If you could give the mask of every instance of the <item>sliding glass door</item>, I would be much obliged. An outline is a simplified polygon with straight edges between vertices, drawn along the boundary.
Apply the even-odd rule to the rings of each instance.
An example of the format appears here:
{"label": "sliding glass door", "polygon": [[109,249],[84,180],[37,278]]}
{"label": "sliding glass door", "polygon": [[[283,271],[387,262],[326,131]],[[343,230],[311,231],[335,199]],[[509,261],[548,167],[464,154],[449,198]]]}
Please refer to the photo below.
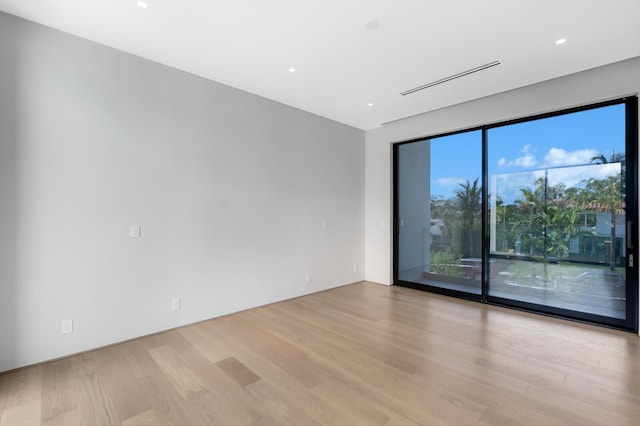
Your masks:
{"label": "sliding glass door", "polygon": [[638,302],[638,279],[635,264],[637,232],[637,99],[633,98],[483,127],[470,131],[395,144],[395,218],[394,268],[396,284],[633,330],[637,328]]}
{"label": "sliding glass door", "polygon": [[396,146],[398,206],[397,212],[399,237],[397,255],[398,279],[418,286],[427,285],[448,292],[457,292],[481,296],[482,250],[482,133],[478,130],[402,144]]}
{"label": "sliding glass door", "polygon": [[489,296],[559,309],[624,320],[626,316],[626,268],[628,253],[626,205],[626,121],[625,103],[608,106],[488,129],[489,224],[491,269]]}

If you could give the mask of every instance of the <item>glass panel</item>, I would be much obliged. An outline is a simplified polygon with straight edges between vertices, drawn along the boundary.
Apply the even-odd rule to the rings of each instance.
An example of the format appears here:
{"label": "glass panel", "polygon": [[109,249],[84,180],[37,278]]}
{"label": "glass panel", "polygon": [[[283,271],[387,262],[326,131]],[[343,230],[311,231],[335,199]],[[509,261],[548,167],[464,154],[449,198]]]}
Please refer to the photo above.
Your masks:
{"label": "glass panel", "polygon": [[481,174],[482,170],[482,136],[479,130],[400,145],[397,152],[397,189],[399,224],[398,247],[398,279],[405,281],[477,294],[481,294],[482,261],[482,224],[481,220],[482,200]]}
{"label": "glass panel", "polygon": [[606,107],[494,128],[488,130],[489,218],[490,249],[489,295],[558,308],[622,319],[626,316],[625,267],[626,263],[625,218],[625,105],[614,105]]}

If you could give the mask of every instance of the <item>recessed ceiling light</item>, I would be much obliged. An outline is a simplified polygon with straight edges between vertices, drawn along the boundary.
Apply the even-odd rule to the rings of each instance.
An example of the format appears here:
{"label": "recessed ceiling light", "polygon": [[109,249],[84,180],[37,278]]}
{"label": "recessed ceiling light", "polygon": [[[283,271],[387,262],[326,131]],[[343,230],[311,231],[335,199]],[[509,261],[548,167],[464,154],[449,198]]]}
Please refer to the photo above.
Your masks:
{"label": "recessed ceiling light", "polygon": [[372,21],[368,21],[365,25],[365,28],[369,30],[374,30],[380,27],[380,22],[377,20],[370,20]]}
{"label": "recessed ceiling light", "polygon": [[292,67],[288,69],[289,72],[294,73],[296,72],[296,69]]}
{"label": "recessed ceiling light", "polygon": [[558,45],[560,45],[566,43],[567,40],[565,38],[561,38],[561,39],[556,40],[555,44]]}
{"label": "recessed ceiling light", "polygon": [[369,107],[371,107],[375,104],[371,103],[368,103],[367,106]]}
{"label": "recessed ceiling light", "polygon": [[141,8],[146,9],[148,8],[148,3],[147,3],[144,1],[138,0],[137,2],[137,6]]}

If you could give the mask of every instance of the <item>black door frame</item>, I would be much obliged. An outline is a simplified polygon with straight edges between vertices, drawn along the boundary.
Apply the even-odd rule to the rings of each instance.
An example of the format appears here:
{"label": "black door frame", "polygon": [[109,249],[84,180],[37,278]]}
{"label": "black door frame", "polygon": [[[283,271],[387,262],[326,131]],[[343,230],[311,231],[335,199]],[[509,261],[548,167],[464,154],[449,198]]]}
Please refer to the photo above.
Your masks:
{"label": "black door frame", "polygon": [[[533,312],[544,315],[605,326],[638,333],[638,261],[638,191],[638,98],[634,96],[554,112],[536,115],[448,133],[414,139],[393,144],[393,283],[397,285],[484,303]],[[489,246],[488,165],[488,130],[494,128],[604,107],[624,103],[626,114],[626,186],[627,259],[626,270],[626,316],[624,320],[509,299],[491,296],[489,289]],[[399,207],[397,186],[398,182],[398,150],[402,145],[475,130],[482,130],[482,233],[483,237],[481,291],[480,295],[440,287],[432,286],[400,280],[398,267],[399,253]]]}

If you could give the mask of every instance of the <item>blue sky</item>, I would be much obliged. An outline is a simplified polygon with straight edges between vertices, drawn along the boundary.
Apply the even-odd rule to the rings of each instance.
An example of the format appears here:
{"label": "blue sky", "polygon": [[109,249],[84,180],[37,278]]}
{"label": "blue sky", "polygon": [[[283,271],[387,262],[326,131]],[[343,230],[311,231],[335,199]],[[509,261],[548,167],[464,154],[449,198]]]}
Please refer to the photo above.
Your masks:
{"label": "blue sky", "polygon": [[[625,153],[625,106],[621,104],[581,112],[490,129],[488,134],[489,146],[489,175],[501,175],[502,181],[521,181],[527,176],[532,176],[542,173],[545,168],[554,168],[550,175],[569,186],[575,185],[589,174],[607,175],[619,170],[618,166],[569,168],[565,166],[589,164],[592,157],[602,154],[609,158],[612,152]],[[461,187],[457,184],[481,178],[481,130],[431,139],[431,196],[441,195],[448,199]],[[530,173],[516,173],[526,171]]]}

